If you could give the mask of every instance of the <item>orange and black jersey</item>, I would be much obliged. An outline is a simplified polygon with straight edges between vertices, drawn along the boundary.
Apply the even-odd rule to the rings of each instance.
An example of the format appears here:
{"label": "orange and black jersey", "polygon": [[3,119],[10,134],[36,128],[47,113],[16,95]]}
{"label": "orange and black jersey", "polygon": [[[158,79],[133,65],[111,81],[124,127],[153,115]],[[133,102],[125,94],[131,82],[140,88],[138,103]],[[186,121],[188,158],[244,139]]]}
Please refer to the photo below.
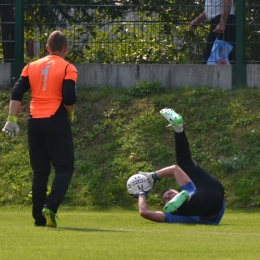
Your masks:
{"label": "orange and black jersey", "polygon": [[76,91],[77,71],[75,66],[66,61],[60,56],[52,54],[31,63],[25,66],[21,74],[20,78],[14,86],[11,99],[21,101],[24,93],[31,88],[31,94],[30,113],[33,118],[45,118],[50,117],[56,113],[61,104],[72,105],[76,103]]}

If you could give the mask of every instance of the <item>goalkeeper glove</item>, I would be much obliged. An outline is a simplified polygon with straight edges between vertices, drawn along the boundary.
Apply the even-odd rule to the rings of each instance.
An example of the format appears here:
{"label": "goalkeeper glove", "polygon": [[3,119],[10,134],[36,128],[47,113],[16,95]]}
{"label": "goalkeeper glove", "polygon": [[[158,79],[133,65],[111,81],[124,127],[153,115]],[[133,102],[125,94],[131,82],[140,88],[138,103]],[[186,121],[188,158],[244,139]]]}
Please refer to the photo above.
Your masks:
{"label": "goalkeeper glove", "polygon": [[74,110],[70,112],[68,112],[68,116],[70,120],[71,123],[75,122],[74,121]]}
{"label": "goalkeeper glove", "polygon": [[12,115],[11,114],[8,118],[6,123],[2,130],[4,132],[8,133],[11,137],[12,138],[17,135],[18,135],[18,134],[20,130],[17,124],[17,117]]}
{"label": "goalkeeper glove", "polygon": [[142,191],[140,191],[138,195],[139,198],[140,195],[144,195],[146,198],[147,200],[148,198],[148,192]]}
{"label": "goalkeeper glove", "polygon": [[150,190],[148,191],[140,191],[139,193],[135,194],[130,194],[130,196],[132,196],[134,198],[139,198],[140,195],[144,195],[146,198],[147,200],[148,198],[148,194]]}
{"label": "goalkeeper glove", "polygon": [[155,172],[143,172],[139,171],[138,173],[143,175],[147,177],[149,179],[151,186],[151,191],[153,187],[155,183],[155,182],[160,180]]}

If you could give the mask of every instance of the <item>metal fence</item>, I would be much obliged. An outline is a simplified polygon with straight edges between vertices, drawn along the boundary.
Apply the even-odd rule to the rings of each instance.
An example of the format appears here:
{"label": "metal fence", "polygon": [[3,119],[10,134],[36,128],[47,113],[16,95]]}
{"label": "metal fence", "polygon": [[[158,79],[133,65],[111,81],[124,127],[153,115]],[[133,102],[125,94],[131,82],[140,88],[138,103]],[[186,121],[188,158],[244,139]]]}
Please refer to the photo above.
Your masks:
{"label": "metal fence", "polygon": [[241,30],[241,34],[245,33],[245,62],[248,63],[258,63],[259,65],[260,57],[260,2],[259,0],[257,1],[250,1],[250,4],[246,5],[245,8],[245,21],[244,31]]}
{"label": "metal fence", "polygon": [[[204,0],[194,1],[193,5],[177,4],[151,5],[147,6],[133,5],[121,5],[117,3],[109,5],[68,4],[69,1],[60,1],[56,4],[44,3],[36,3],[44,1],[18,0],[4,0],[0,3],[1,13],[0,50],[0,62],[14,62],[20,54],[21,61],[28,62],[46,54],[45,45],[49,33],[54,30],[63,30],[69,38],[69,52],[67,57],[72,63],[153,63],[178,64],[203,64],[203,50],[205,49],[206,39],[209,29],[209,24],[203,23],[195,32],[189,31],[189,22],[204,9]],[[241,43],[244,48],[244,63],[260,63],[260,6],[259,1],[248,1],[243,11],[246,20],[242,21],[242,27],[238,26],[237,32],[239,36],[244,35],[244,42]],[[16,34],[20,33],[20,42]]]}

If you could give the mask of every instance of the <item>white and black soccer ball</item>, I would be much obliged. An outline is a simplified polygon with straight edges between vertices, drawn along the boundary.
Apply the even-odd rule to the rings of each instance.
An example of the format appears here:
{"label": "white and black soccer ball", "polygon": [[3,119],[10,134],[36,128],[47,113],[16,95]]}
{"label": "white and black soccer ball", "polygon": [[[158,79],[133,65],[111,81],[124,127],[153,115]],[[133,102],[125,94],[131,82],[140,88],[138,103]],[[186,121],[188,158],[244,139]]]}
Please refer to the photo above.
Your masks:
{"label": "white and black soccer ball", "polygon": [[143,191],[148,192],[150,189],[151,191],[151,185],[149,179],[145,176],[141,174],[135,174],[130,177],[127,182],[127,189],[129,194],[132,195],[138,195],[140,191]]}

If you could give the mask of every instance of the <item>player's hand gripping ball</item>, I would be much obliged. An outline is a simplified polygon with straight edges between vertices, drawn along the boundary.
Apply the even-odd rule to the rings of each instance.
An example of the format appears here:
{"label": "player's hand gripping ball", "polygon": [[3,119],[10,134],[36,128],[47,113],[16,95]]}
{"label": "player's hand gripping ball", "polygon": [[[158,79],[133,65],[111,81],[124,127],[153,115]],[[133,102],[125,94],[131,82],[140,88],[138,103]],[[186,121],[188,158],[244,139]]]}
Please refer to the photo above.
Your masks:
{"label": "player's hand gripping ball", "polygon": [[138,195],[140,191],[144,191],[148,193],[151,189],[151,185],[149,179],[145,176],[141,174],[135,174],[128,179],[127,184],[127,189],[129,194],[133,196],[138,196]]}

